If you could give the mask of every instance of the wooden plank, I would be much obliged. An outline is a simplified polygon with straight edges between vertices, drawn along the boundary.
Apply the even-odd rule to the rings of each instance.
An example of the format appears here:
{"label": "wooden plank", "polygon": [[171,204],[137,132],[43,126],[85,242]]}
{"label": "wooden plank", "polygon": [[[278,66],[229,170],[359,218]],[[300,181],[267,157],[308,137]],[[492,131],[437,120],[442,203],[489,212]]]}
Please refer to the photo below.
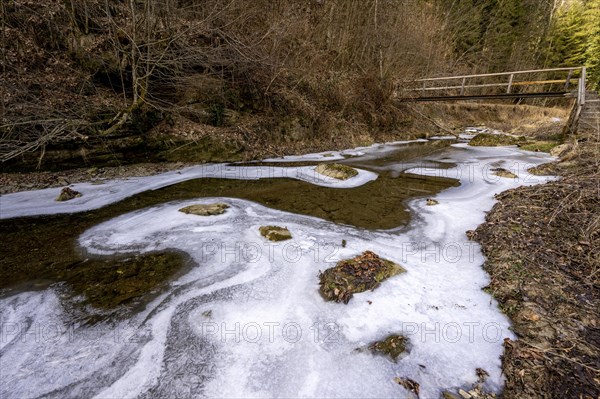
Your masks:
{"label": "wooden plank", "polygon": [[431,87],[416,89],[407,89],[414,92],[416,90],[421,91],[427,91],[446,90],[461,89],[461,91],[468,88],[500,87],[507,86],[510,84],[513,86],[536,85],[550,84],[559,83],[565,83],[565,79],[561,80],[556,80],[536,81],[524,82],[502,83],[480,84],[476,85],[456,86]]}
{"label": "wooden plank", "polygon": [[423,102],[446,101],[461,101],[495,99],[504,99],[527,98],[541,98],[558,97],[565,98],[572,97],[572,94],[568,92],[544,92],[542,93],[519,93],[483,95],[468,95],[462,96],[458,95],[454,96],[423,97],[405,98],[397,99],[401,102]]}
{"label": "wooden plank", "polygon": [[511,74],[517,74],[538,73],[543,72],[566,71],[573,71],[580,70],[584,67],[567,67],[565,68],[557,68],[543,69],[533,70],[517,71],[497,73],[465,75],[445,77],[441,77],[421,79],[414,80],[414,82],[432,81],[443,80],[456,80],[464,78],[488,77],[495,76],[507,76]]}
{"label": "wooden plank", "polygon": [[515,82],[514,81],[513,86],[524,85],[533,85],[550,84],[561,83],[565,83],[566,81],[565,79],[561,79],[559,80],[555,80],[535,81],[527,81]]}

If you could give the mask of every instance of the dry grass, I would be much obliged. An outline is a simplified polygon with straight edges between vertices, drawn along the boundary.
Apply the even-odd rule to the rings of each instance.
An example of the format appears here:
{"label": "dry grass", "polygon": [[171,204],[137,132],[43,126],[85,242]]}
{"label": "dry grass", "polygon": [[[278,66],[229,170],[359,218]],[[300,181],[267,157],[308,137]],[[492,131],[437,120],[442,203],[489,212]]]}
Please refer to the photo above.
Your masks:
{"label": "dry grass", "polygon": [[554,138],[562,134],[562,130],[570,112],[570,105],[565,100],[565,104],[560,104],[554,107],[547,107],[540,105],[493,103],[469,102],[445,103],[430,103],[419,105],[418,110],[434,119],[435,123],[444,128],[435,130],[459,131],[466,126],[479,126],[483,125],[490,128],[517,135],[535,136],[539,139]]}

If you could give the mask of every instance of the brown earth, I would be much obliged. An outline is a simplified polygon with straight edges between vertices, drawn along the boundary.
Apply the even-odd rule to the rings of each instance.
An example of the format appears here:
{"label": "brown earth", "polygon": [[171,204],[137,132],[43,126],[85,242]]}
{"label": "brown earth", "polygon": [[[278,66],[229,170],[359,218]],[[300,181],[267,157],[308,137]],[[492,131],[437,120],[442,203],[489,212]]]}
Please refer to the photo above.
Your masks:
{"label": "brown earth", "polygon": [[562,179],[541,186],[523,187],[502,193],[496,197],[499,201],[488,215],[485,223],[476,230],[473,238],[480,242],[487,259],[484,267],[492,279],[487,289],[498,301],[502,310],[511,318],[518,341],[506,340],[503,361],[503,372],[506,378],[504,398],[571,398],[594,399],[600,397],[600,158],[599,135],[595,133],[574,138],[575,147],[558,162],[538,168],[532,172],[557,174]]}

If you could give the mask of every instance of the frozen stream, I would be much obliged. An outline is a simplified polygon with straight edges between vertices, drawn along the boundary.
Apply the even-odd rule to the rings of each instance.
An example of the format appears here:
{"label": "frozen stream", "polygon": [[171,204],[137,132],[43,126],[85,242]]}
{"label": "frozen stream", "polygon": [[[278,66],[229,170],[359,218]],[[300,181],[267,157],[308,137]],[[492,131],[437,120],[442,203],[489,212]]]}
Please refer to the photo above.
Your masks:
{"label": "frozen stream", "polygon": [[[208,198],[169,202],[117,216],[84,232],[77,241],[91,255],[176,249],[188,253],[196,264],[142,311],[128,319],[89,326],[71,323],[54,288],[20,293],[0,300],[2,331],[0,344],[1,372],[0,398],[50,397],[92,397],[105,398],[164,397],[408,397],[412,395],[393,380],[397,377],[410,378],[420,384],[421,398],[438,398],[442,390],[470,386],[477,381],[476,368],[482,368],[490,374],[485,387],[496,392],[501,388],[500,359],[504,337],[514,338],[508,321],[490,295],[481,290],[489,280],[481,266],[484,261],[479,246],[467,239],[465,232],[481,224],[494,203],[494,194],[514,187],[541,183],[549,179],[527,174],[527,168],[553,160],[549,156],[510,148],[480,148],[459,144],[425,158],[411,165],[410,173],[459,179],[461,184],[436,195],[439,205],[427,206],[423,198],[410,201],[412,223],[401,229],[371,231],[271,209],[253,202],[234,198]],[[368,249],[403,266],[408,271],[388,280],[375,290],[355,295],[347,304],[325,302],[318,293],[318,272]],[[360,349],[393,333],[400,333],[409,338],[408,352],[396,362]],[[222,216],[201,217],[177,212],[185,205],[223,201],[232,207]],[[259,235],[257,227],[270,224],[287,226],[294,239],[272,244]],[[491,170],[502,166],[519,176],[515,179],[498,177]],[[17,214],[28,214],[25,205],[8,204]],[[389,164],[385,168],[403,173],[408,166]],[[373,178],[373,171],[359,174],[361,184]],[[452,163],[450,167],[431,167],[436,163]]]}

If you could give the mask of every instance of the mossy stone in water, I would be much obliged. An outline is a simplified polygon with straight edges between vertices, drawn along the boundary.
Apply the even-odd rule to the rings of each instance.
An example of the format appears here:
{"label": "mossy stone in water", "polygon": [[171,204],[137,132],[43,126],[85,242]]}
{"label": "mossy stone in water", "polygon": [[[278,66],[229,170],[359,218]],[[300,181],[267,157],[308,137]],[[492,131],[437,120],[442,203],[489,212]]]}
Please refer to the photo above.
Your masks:
{"label": "mossy stone in water", "polygon": [[406,351],[407,340],[404,336],[393,334],[383,340],[372,343],[369,348],[372,352],[389,356],[394,362],[400,355]]}
{"label": "mossy stone in water", "polygon": [[83,195],[81,193],[72,189],[68,187],[64,187],[61,191],[59,195],[55,200],[61,202],[70,200],[76,198],[80,197]]}
{"label": "mossy stone in water", "polygon": [[557,147],[560,143],[556,141],[531,141],[523,145],[520,145],[520,149],[530,151],[551,153],[553,149]]}
{"label": "mossy stone in water", "polygon": [[382,258],[370,251],[365,251],[364,253],[351,259],[343,260],[337,263],[335,267],[328,269],[319,275],[320,283],[320,292],[324,300],[348,303],[354,293],[358,293],[377,288],[381,282],[388,278],[406,271],[401,266],[391,261]]}
{"label": "mossy stone in water", "polygon": [[260,234],[264,237],[271,241],[282,241],[287,240],[292,238],[292,236],[288,229],[284,227],[274,226],[261,226],[259,229]]}
{"label": "mossy stone in water", "polygon": [[357,175],[359,173],[355,169],[349,166],[340,164],[319,164],[315,169],[316,172],[326,176],[340,180],[346,180]]}
{"label": "mossy stone in water", "polygon": [[500,177],[509,178],[513,178],[513,179],[518,177],[517,175],[513,173],[506,169],[502,168],[496,168],[492,170],[494,173],[496,175]]}
{"label": "mossy stone in water", "polygon": [[434,199],[427,199],[426,202],[427,205],[430,206],[438,205],[439,203],[440,202]]}
{"label": "mossy stone in water", "polygon": [[498,146],[517,145],[521,145],[527,143],[527,139],[521,136],[517,137],[509,135],[501,134],[481,133],[478,134],[470,140],[469,145],[474,146]]}
{"label": "mossy stone in water", "polygon": [[229,205],[222,203],[214,203],[212,204],[198,204],[192,205],[179,209],[179,211],[188,214],[192,214],[202,216],[210,216],[223,214],[229,207]]}

